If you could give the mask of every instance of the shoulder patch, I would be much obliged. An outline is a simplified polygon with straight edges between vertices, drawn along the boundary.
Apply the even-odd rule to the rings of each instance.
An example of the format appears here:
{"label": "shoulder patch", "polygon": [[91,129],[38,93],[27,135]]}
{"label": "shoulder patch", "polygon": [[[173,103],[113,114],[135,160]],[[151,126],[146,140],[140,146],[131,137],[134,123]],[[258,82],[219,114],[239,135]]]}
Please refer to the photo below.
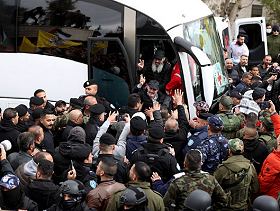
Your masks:
{"label": "shoulder patch", "polygon": [[194,143],[194,142],[191,138],[188,142],[188,146],[192,146]]}
{"label": "shoulder patch", "polygon": [[95,189],[97,185],[97,184],[94,180],[90,180],[89,182],[91,187],[93,188],[91,189]]}

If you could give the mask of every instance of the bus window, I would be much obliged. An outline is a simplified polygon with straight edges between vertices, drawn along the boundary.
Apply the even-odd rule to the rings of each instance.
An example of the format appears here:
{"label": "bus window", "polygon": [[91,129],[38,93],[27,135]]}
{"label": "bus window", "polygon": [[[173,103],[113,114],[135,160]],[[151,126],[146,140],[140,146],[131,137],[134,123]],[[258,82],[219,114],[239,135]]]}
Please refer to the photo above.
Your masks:
{"label": "bus window", "polygon": [[[123,6],[110,1],[96,1],[93,3],[86,1],[69,1],[55,0],[51,1],[39,0],[33,1],[25,0],[21,0],[19,4],[18,21],[18,37],[17,43],[19,52],[37,53],[47,55],[62,57],[84,63],[87,63],[87,47],[86,45],[88,37],[118,37],[123,41]],[[65,40],[65,39],[81,43],[83,44],[66,48],[45,46],[37,48],[33,51],[25,50],[21,50],[20,46],[24,43],[24,36],[32,45],[36,45],[38,38],[38,31],[40,31],[58,34],[59,38]],[[55,29],[58,33],[54,32]]]}
{"label": "bus window", "polygon": [[13,52],[16,45],[15,43],[16,39],[15,40],[16,20],[16,16],[17,10],[16,1],[10,0],[2,0],[0,4],[0,52]]}
{"label": "bus window", "polygon": [[185,39],[201,49],[206,53],[211,62],[213,69],[215,85],[214,99],[226,92],[227,88],[226,88],[228,83],[227,74],[225,67],[224,57],[223,54],[220,54],[221,51],[219,50],[221,47],[219,38],[216,29],[216,25],[213,17],[209,17],[207,18],[201,19],[184,25],[184,35]]}
{"label": "bus window", "polygon": [[194,90],[195,101],[200,102],[198,101],[202,101],[201,90],[202,92],[201,81],[201,76],[200,72],[199,67],[195,62],[193,58],[189,55],[188,54],[188,59],[190,66],[189,64],[191,75],[191,79]]}
{"label": "bus window", "polygon": [[127,59],[126,51],[125,53],[123,48],[121,48],[122,43],[120,42],[118,38],[104,38],[99,40],[99,38],[90,38],[90,65],[89,63],[90,78],[96,79],[99,87],[98,94],[103,97],[104,97],[117,108],[123,106],[127,104],[127,98],[130,93],[131,87],[133,85],[130,65]]}

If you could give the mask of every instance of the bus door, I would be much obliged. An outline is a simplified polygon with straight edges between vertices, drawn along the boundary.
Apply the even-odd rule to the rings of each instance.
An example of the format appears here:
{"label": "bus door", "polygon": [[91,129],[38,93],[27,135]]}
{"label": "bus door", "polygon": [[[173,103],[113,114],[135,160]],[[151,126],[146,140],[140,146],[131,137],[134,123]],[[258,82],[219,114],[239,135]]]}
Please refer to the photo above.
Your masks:
{"label": "bus door", "polygon": [[262,63],[264,56],[268,54],[267,45],[266,25],[264,17],[255,17],[257,18],[253,18],[237,19],[235,22],[235,39],[239,33],[245,34],[245,42],[249,50],[249,59],[248,63],[250,66],[255,65]]}
{"label": "bus door", "polygon": [[87,49],[88,47],[88,75],[89,79],[93,79],[97,80],[98,88],[98,94],[100,97],[104,97],[112,104],[117,108],[122,106],[127,105],[127,98],[130,92],[134,85],[131,68],[127,53],[122,43],[118,37],[95,37],[93,38],[88,38]]}

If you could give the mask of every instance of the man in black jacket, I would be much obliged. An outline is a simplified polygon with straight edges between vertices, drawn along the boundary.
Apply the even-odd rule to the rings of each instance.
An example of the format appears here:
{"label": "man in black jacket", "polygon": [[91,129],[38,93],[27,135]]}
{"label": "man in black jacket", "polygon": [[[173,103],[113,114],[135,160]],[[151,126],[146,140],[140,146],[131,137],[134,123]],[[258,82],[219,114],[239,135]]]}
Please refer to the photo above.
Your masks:
{"label": "man in black jacket", "polygon": [[160,84],[159,88],[161,92],[165,92],[165,88],[171,79],[171,65],[166,60],[164,51],[159,49],[155,52],[153,60],[149,61],[144,65],[144,60],[140,60],[140,62],[138,65],[139,72],[144,75],[148,83],[152,80],[157,80]]}
{"label": "man in black jacket", "polygon": [[259,140],[254,138],[257,133],[256,126],[253,122],[249,122],[245,125],[243,133],[243,138],[242,140],[244,144],[244,152],[242,153],[244,157],[253,162],[255,168],[258,175],[260,173],[263,163],[266,158],[270,153],[270,152],[267,146],[259,141]]}
{"label": "man in black jacket", "polygon": [[165,135],[163,128],[156,122],[152,122],[149,126],[150,126],[148,137],[148,142],[142,144],[142,147],[138,148],[132,155],[130,162],[131,166],[138,161],[142,161],[149,165],[153,172],[158,172],[165,183],[170,180],[173,175],[179,172],[177,168],[177,162],[174,156],[174,150],[173,150],[165,144],[163,142]]}
{"label": "man in black jacket", "polygon": [[8,140],[11,142],[12,146],[11,150],[8,151],[7,154],[14,152],[18,152],[19,151],[19,147],[17,143],[17,138],[20,133],[16,128],[16,124],[18,123],[18,118],[19,118],[18,114],[15,109],[11,108],[6,108],[3,114],[3,118],[0,124],[0,142],[5,141],[3,140]]}
{"label": "man in black jacket", "polygon": [[66,127],[63,132],[62,137],[62,142],[66,142],[68,138],[68,136],[70,132],[74,127],[78,126],[82,126],[84,121],[83,114],[80,110],[76,109],[74,110],[72,110],[69,114],[69,119],[66,125]]}
{"label": "man in black jacket", "polygon": [[43,159],[39,161],[36,174],[36,179],[31,182],[30,182],[25,186],[22,188],[26,195],[28,197],[34,201],[38,204],[38,209],[41,210],[45,210],[53,205],[55,201],[56,197],[55,198],[58,188],[59,190],[59,186],[55,185],[52,181],[51,179],[53,172],[53,166],[54,164],[48,160]]}
{"label": "man in black jacket", "polygon": [[30,114],[29,114],[27,106],[23,104],[18,105],[15,109],[18,112],[19,118],[18,124],[16,126],[17,130],[21,132],[26,132],[28,130],[27,121],[29,118]]}
{"label": "man in black jacket", "polygon": [[86,134],[86,143],[87,143],[92,146],[93,145],[93,141],[95,138],[99,129],[102,125],[104,120],[104,116],[105,108],[102,104],[97,104],[90,106],[89,110],[90,112],[90,116],[89,120],[84,127]]}
{"label": "man in black jacket", "polygon": [[44,109],[45,110],[42,110],[40,117],[40,122],[37,124],[42,127],[44,132],[44,138],[42,142],[43,143],[45,147],[47,152],[49,152],[52,156],[54,153],[54,144],[53,135],[51,131],[52,128],[54,123],[54,116],[53,111]]}
{"label": "man in black jacket", "polygon": [[169,110],[170,108],[171,100],[170,96],[168,96],[164,93],[159,90],[160,85],[158,81],[156,80],[151,80],[146,87],[146,88],[143,89],[143,86],[146,80],[143,76],[144,75],[140,75],[140,83],[133,88],[132,92],[134,93],[138,93],[141,99],[142,104],[143,102],[142,110],[140,111],[145,111],[145,110],[153,107],[153,102],[158,101],[161,105],[164,104],[168,109]]}
{"label": "man in black jacket", "polygon": [[37,89],[34,93],[34,97],[38,97],[43,99],[44,100],[44,104],[43,105],[44,109],[46,109],[54,111],[54,107],[55,108],[50,102],[49,103],[46,96],[46,92],[42,89]]}
{"label": "man in black jacket", "polygon": [[180,90],[175,90],[173,98],[174,99],[176,104],[177,104],[178,114],[178,121],[172,117],[171,117],[166,121],[164,129],[165,131],[165,137],[163,141],[165,143],[173,144],[172,145],[175,151],[175,156],[180,166],[183,167],[184,158],[182,152],[183,149],[186,144],[187,140],[188,128],[188,122],[186,117],[184,108],[182,104],[182,100],[183,94]]}
{"label": "man in black jacket", "polygon": [[240,59],[240,61],[237,65],[232,68],[237,71],[239,76],[239,79],[243,79],[242,78],[243,73],[250,71],[249,70],[247,63],[248,63],[248,56],[246,55],[242,55]]}

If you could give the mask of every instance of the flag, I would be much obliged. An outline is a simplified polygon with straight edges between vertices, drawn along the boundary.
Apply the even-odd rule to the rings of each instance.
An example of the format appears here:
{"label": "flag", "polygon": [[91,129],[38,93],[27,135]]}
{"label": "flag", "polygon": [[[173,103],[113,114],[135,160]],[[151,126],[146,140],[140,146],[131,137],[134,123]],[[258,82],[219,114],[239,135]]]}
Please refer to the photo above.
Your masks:
{"label": "flag", "polygon": [[63,39],[59,37],[56,35],[46,32],[39,30],[38,34],[37,43],[36,47],[50,47],[67,48],[73,46],[83,45],[81,44],[83,43],[70,41],[67,39]]}
{"label": "flag", "polygon": [[107,48],[108,47],[108,43],[107,45],[103,44],[100,40],[96,46],[95,46],[91,52],[93,54],[97,53],[99,51],[104,48]]}
{"label": "flag", "polygon": [[48,32],[49,33],[53,34],[61,38],[62,39],[67,39],[71,37],[71,35],[66,33],[61,30],[57,28],[54,29]]}
{"label": "flag", "polygon": [[36,46],[29,41],[31,40],[29,40],[24,36],[20,47],[19,48],[19,52],[21,52],[34,53],[34,52],[36,48]]}
{"label": "flag", "polygon": [[3,31],[1,27],[0,41],[0,45],[2,45],[4,47],[8,47],[10,44],[10,42],[4,31]]}
{"label": "flag", "polygon": [[11,45],[9,38],[7,37],[5,31],[4,33],[4,29],[3,31],[1,25],[0,27],[0,51],[7,52],[11,52],[13,51],[13,47]]}

